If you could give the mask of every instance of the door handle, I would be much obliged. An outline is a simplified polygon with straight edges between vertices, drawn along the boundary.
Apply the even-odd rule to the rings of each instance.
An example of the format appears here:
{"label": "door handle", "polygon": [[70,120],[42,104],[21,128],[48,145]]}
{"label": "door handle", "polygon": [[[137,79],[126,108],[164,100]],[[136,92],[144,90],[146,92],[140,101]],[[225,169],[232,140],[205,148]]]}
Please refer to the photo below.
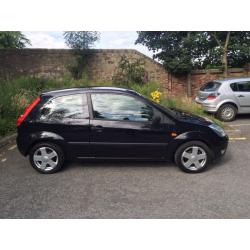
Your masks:
{"label": "door handle", "polygon": [[246,97],[243,95],[238,95],[238,97]]}
{"label": "door handle", "polygon": [[103,131],[103,127],[100,125],[96,125],[98,126],[93,126],[92,125],[91,130],[98,132],[102,132]]}

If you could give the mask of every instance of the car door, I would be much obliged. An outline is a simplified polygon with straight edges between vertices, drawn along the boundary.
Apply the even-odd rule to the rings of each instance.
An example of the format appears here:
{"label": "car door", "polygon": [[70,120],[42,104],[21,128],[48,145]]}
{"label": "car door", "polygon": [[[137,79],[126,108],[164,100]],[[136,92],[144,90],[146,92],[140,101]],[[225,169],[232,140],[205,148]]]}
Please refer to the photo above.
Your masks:
{"label": "car door", "polygon": [[241,110],[241,111],[246,112],[250,112],[250,81],[241,81],[243,82],[238,82],[233,85],[234,94],[240,106]]}
{"label": "car door", "polygon": [[81,157],[90,157],[89,144],[89,114],[88,107],[87,98],[86,94],[72,94],[68,95],[60,96],[49,99],[43,106],[40,111],[39,120],[37,124],[42,133],[47,133],[47,137],[51,133],[61,136],[67,147],[67,153],[68,157],[74,158]]}
{"label": "car door", "polygon": [[90,97],[91,99],[92,113],[90,121],[90,126],[91,130],[90,135],[90,143],[92,152],[94,157],[103,158],[164,158],[166,153],[166,149],[170,136],[168,132],[170,123],[164,123],[165,118],[161,112],[139,98],[127,94],[115,93],[91,93]]}

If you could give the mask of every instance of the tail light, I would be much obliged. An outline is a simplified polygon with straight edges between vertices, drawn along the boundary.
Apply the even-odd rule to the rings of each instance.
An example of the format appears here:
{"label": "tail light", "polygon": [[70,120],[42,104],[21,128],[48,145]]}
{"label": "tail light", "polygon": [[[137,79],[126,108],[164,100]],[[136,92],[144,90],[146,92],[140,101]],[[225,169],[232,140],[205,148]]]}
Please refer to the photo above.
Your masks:
{"label": "tail light", "polygon": [[21,124],[33,109],[40,101],[40,97],[36,98],[25,110],[24,113],[20,116],[19,117],[16,122],[16,125],[17,127],[21,125]]}
{"label": "tail light", "polygon": [[208,94],[207,100],[213,100],[217,98],[217,95],[215,94],[210,94],[209,96]]}

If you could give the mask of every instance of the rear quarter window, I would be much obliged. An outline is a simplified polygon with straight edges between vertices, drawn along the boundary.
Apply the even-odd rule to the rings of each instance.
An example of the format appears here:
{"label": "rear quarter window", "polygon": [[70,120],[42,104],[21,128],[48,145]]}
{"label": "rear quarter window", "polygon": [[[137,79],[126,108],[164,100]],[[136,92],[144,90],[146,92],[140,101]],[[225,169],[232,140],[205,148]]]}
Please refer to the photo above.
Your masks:
{"label": "rear quarter window", "polygon": [[230,84],[230,86],[233,92],[234,90],[234,92],[239,90],[238,89],[237,83],[234,83]]}
{"label": "rear quarter window", "polygon": [[218,90],[218,89],[221,85],[221,83],[213,81],[209,82],[208,82],[203,85],[200,89],[201,91],[208,92],[212,92]]}

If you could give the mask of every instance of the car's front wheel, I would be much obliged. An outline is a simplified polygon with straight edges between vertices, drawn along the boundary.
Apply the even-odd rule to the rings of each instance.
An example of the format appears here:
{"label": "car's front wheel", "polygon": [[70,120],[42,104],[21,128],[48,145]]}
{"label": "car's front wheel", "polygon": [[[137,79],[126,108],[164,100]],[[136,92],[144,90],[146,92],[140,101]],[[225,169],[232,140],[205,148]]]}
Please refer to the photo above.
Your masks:
{"label": "car's front wheel", "polygon": [[62,150],[58,145],[51,143],[39,143],[35,145],[34,145],[30,151],[29,156],[31,164],[36,170],[40,172],[45,174],[49,174],[54,173],[58,171],[62,168],[64,161],[64,154]]}
{"label": "car's front wheel", "polygon": [[175,154],[175,161],[178,166],[182,171],[190,173],[198,173],[204,171],[207,167],[209,163],[211,157],[211,153],[210,150],[207,145],[202,142],[198,141],[192,141],[185,143],[178,148]]}

